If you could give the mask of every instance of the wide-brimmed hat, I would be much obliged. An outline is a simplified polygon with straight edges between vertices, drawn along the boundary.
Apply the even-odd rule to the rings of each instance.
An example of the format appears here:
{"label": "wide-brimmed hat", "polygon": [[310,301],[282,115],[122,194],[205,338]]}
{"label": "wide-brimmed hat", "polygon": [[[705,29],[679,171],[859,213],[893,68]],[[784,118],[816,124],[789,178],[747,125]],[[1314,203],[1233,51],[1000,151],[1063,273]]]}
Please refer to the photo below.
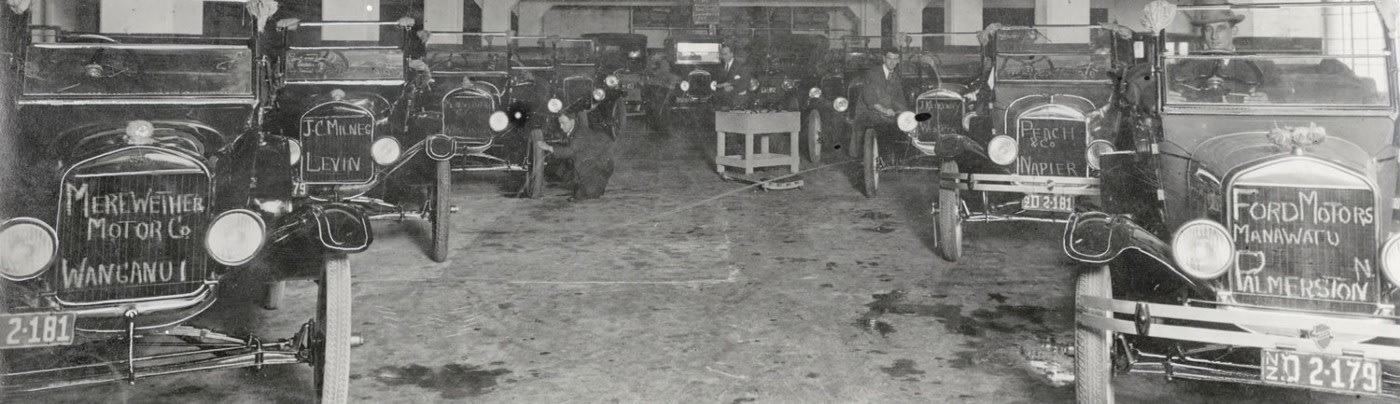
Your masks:
{"label": "wide-brimmed hat", "polygon": [[[1219,22],[1229,22],[1232,24],[1237,24],[1245,19],[1244,15],[1238,14],[1231,10],[1226,9],[1224,10],[1207,10],[1193,11],[1188,13],[1188,17],[1192,25],[1197,26],[1202,26]],[[1221,5],[1228,4],[1226,1],[1216,0],[1198,0],[1195,5]]]}

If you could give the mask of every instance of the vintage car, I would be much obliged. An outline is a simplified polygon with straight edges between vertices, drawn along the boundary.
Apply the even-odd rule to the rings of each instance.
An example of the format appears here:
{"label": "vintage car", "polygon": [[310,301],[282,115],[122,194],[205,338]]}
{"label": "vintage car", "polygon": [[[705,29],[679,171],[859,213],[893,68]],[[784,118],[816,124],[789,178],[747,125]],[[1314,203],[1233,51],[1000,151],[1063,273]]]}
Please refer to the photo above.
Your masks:
{"label": "vintage car", "polygon": [[[720,67],[720,49],[722,44],[720,37],[709,35],[688,34],[677,36],[668,50],[674,57],[672,64],[673,72],[682,78],[677,85],[675,96],[670,103],[671,111],[666,111],[670,115],[692,120],[698,116],[705,116],[710,106],[709,102],[717,89],[717,83],[713,76]],[[690,121],[670,119],[669,122],[688,122]],[[705,123],[708,119],[701,119],[695,123]],[[706,113],[696,113],[697,109]]]}
{"label": "vintage car", "polygon": [[[1134,62],[1132,32],[1115,26],[992,27],[988,32],[994,85],[984,92],[962,132],[937,135],[937,154],[940,158],[939,195],[934,209],[939,256],[953,262],[962,254],[962,227],[965,222],[1019,221],[1061,223],[1075,210],[1096,203],[1099,192],[1099,155],[1112,149],[1108,139],[1116,130],[1101,119],[1111,109],[1112,69]],[[962,102],[950,97],[931,94],[920,101],[929,104]]]}
{"label": "vintage car", "polygon": [[[808,139],[808,145],[814,143],[820,146],[817,153],[810,156],[820,156],[820,149],[837,150],[846,147],[847,156],[857,157],[859,144],[849,141],[859,139],[850,135],[853,114],[851,98],[859,88],[852,88],[859,75],[867,69],[878,66],[881,62],[880,47],[881,37],[851,35],[840,38],[840,47],[826,50],[820,65],[823,69],[817,85],[806,89],[809,100],[803,105],[802,139]],[[829,135],[840,135],[840,138],[833,138]]]}
{"label": "vintage car", "polygon": [[411,69],[405,50],[417,37],[406,32],[413,24],[411,17],[393,21],[340,21],[308,22],[290,21],[279,25],[288,46],[278,59],[279,85],[266,129],[288,141],[293,151],[291,177],[295,185],[293,197],[301,200],[342,202],[353,206],[372,220],[428,220],[432,236],[431,259],[440,262],[447,260],[450,222],[451,173],[446,159],[419,158],[428,134],[437,132],[435,128],[415,128],[411,119],[416,95],[426,90],[428,77],[417,69]]}
{"label": "vintage car", "polygon": [[619,133],[625,132],[631,117],[645,115],[649,109],[643,96],[643,87],[649,81],[646,70],[649,53],[647,46],[648,38],[642,34],[616,33],[584,33],[581,38],[593,40],[596,46],[599,69],[608,74],[615,76],[618,80],[618,88],[622,93],[617,108],[622,108],[616,118]]}
{"label": "vintage car", "polygon": [[[1064,229],[1063,248],[1070,258],[1089,265],[1076,273],[1075,375],[1079,402],[1111,402],[1113,373],[1161,374],[1168,378],[1289,387],[1359,396],[1400,397],[1400,315],[1400,235],[1396,216],[1397,200],[1395,44],[1396,1],[1370,2],[1271,3],[1178,8],[1178,14],[1160,0],[1147,6],[1158,41],[1152,63],[1128,69],[1121,80],[1122,130],[1100,157],[1103,209],[1074,215]],[[1224,13],[1260,26],[1281,25],[1304,17],[1317,27],[1346,15],[1345,27],[1275,38],[1236,38],[1236,52],[1200,52],[1202,43],[1168,42],[1174,34],[1192,34],[1182,19]],[[1288,42],[1309,51],[1243,45]]]}
{"label": "vintage car", "polygon": [[[975,93],[985,90],[989,71],[984,68],[983,50],[976,32],[960,33],[907,34],[902,36],[905,44],[901,61],[894,72],[904,80],[906,98],[912,101],[913,110],[903,114],[903,120],[896,119],[898,126],[903,133],[899,136],[865,127],[861,143],[863,192],[869,197],[877,196],[880,172],[887,170],[927,170],[938,169],[937,146],[940,137],[946,135],[970,136],[964,122],[976,116],[978,104],[969,101]],[[899,144],[903,146],[881,150],[880,145],[882,141],[887,144]],[[849,99],[857,100],[858,92],[853,89]],[[863,83],[853,82],[852,89],[858,88]],[[919,47],[912,46],[915,40],[919,42]]]}
{"label": "vintage car", "polygon": [[285,172],[289,167],[285,144],[264,136],[258,127],[262,82],[268,78],[249,24],[246,37],[228,38],[170,35],[129,39],[117,34],[57,35],[54,42],[34,43],[24,48],[18,133],[6,133],[27,152],[14,154],[23,192],[7,192],[5,204],[16,215],[0,222],[0,402],[37,402],[34,392],[107,383],[130,383],[156,376],[211,370],[305,363],[312,366],[315,394],[328,403],[348,400],[351,323],[350,267],[344,251],[313,249],[300,251],[302,266],[274,274],[280,278],[308,275],[319,280],[315,316],[278,339],[231,335],[191,325],[216,302],[224,278],[249,272],[260,263],[280,260],[269,251],[284,240],[355,235],[337,217],[346,211],[336,206],[291,206],[278,201],[291,190]]}

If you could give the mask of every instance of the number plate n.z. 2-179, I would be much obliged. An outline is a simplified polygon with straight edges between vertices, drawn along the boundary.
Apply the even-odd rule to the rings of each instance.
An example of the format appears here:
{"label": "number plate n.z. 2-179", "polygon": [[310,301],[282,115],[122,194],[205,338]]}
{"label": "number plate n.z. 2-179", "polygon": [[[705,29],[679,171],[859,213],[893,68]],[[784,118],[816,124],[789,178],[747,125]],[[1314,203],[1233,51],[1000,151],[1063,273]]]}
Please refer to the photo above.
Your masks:
{"label": "number plate n.z. 2-179", "polygon": [[1339,392],[1377,394],[1381,393],[1381,372],[1378,360],[1370,359],[1290,352],[1265,349],[1261,352],[1260,377],[1265,383],[1289,386],[1297,386]]}
{"label": "number plate n.z. 2-179", "polygon": [[0,349],[26,348],[33,347],[65,345],[71,345],[74,340],[74,328],[76,317],[74,313],[52,312],[48,313],[35,313],[0,315]]}

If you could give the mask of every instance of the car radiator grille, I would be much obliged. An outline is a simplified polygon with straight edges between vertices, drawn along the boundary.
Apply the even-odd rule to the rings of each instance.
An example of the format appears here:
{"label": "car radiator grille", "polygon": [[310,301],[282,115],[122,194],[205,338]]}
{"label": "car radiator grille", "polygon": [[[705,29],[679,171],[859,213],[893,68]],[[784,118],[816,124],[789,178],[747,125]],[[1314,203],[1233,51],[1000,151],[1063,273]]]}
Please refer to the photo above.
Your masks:
{"label": "car radiator grille", "polygon": [[1016,130],[1018,152],[1015,164],[1017,174],[1035,176],[1083,177],[1089,173],[1085,153],[1086,149],[1087,129],[1084,121],[1059,119],[1017,119]]}
{"label": "car radiator grille", "polygon": [[101,176],[76,176],[65,179],[62,185],[57,232],[60,240],[59,257],[54,267],[44,276],[60,300],[71,303],[85,303],[148,298],[187,294],[197,291],[207,277],[206,253],[203,242],[210,215],[210,178],[203,173],[159,174],[151,173],[123,173]]}
{"label": "car radiator grille", "polygon": [[917,101],[916,106],[917,112],[930,114],[929,119],[920,122],[917,129],[917,134],[919,142],[936,142],[940,135],[961,133],[963,113],[963,104],[961,100],[951,99],[924,98]]}
{"label": "car radiator grille", "polygon": [[374,117],[361,109],[335,104],[329,104],[318,107],[301,118],[299,127],[303,153],[300,164],[301,179],[308,183],[333,184],[357,184],[369,182],[374,175],[374,162],[370,155],[371,145],[374,139]]}
{"label": "car radiator grille", "polygon": [[489,116],[496,111],[493,100],[484,94],[461,94],[447,98],[443,105],[444,133],[451,136],[472,141],[483,142],[489,141],[494,134],[489,125]]}

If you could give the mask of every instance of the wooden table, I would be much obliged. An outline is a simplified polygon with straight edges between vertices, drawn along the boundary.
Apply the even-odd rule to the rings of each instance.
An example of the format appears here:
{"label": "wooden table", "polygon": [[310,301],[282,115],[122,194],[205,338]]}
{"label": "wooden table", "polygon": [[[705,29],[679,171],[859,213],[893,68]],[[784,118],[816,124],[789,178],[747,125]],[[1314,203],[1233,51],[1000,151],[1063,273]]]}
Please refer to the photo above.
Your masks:
{"label": "wooden table", "polygon": [[[725,173],[725,167],[743,168],[745,174],[752,174],[755,168],[774,166],[790,166],[793,173],[798,172],[800,159],[798,135],[800,131],[800,112],[784,112],[754,113],[723,111],[715,111],[716,145],[715,162],[718,173]],[[788,134],[790,153],[771,153],[769,145],[769,136],[774,134]],[[744,149],[742,154],[725,155],[725,146],[728,134],[744,135]],[[754,137],[758,137],[760,148],[758,154],[754,152]]]}

